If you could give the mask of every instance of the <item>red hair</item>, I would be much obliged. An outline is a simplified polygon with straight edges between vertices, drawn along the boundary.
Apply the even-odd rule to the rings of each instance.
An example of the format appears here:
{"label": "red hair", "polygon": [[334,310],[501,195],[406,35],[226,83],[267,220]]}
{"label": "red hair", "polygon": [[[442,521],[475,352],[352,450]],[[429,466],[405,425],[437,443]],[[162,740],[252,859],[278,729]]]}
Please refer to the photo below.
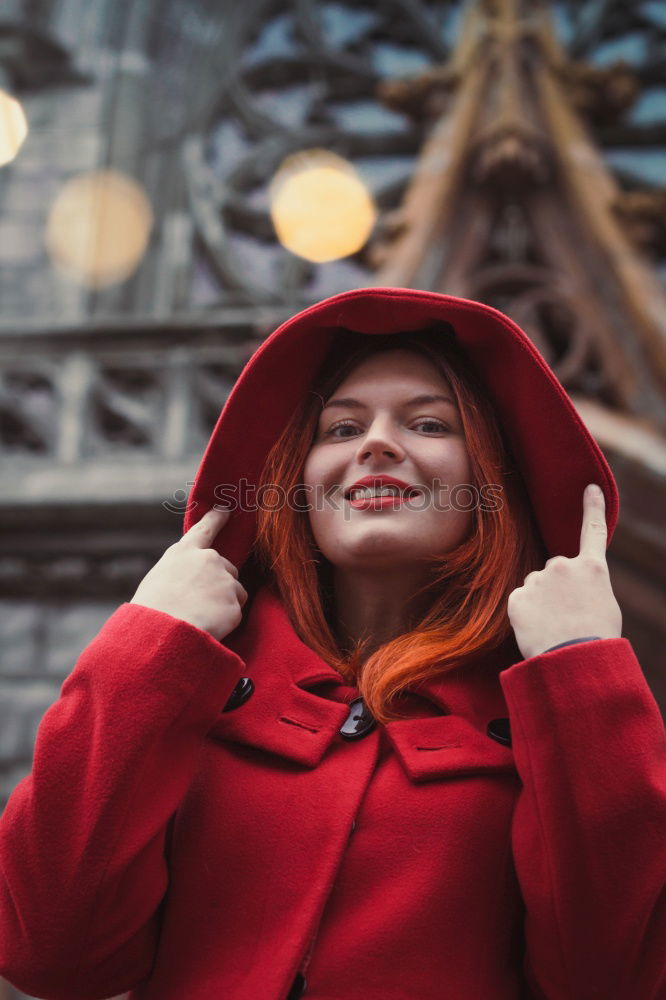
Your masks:
{"label": "red hair", "polygon": [[473,511],[473,527],[465,540],[454,550],[432,561],[432,579],[423,590],[432,596],[429,611],[413,630],[393,638],[366,657],[362,640],[347,655],[340,650],[333,632],[332,567],[316,546],[307,512],[286,504],[275,510],[260,509],[253,553],[278,592],[295,631],[304,642],[357,687],[374,717],[381,723],[402,717],[390,706],[403,690],[434,674],[439,675],[502,643],[513,632],[506,612],[509,593],[522,584],[529,571],[542,568],[547,557],[519,471],[515,466],[492,403],[450,326],[440,324],[434,329],[412,333],[367,336],[344,330],[339,333],[318,374],[311,392],[305,397],[267,457],[260,482],[281,486],[290,497],[301,482],[304,464],[314,438],[322,406],[353,368],[378,351],[401,348],[424,355],[448,382],[459,406],[474,485],[496,484],[502,487],[499,509],[485,510],[477,503]]}

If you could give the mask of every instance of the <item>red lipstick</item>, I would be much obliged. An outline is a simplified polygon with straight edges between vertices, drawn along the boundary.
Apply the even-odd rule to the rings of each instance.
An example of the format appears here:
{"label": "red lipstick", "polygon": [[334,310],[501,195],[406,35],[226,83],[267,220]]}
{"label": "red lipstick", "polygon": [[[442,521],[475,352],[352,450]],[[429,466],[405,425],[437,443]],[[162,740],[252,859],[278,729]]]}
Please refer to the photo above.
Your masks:
{"label": "red lipstick", "polygon": [[[380,510],[385,508],[398,509],[405,501],[419,492],[416,488],[407,483],[394,477],[386,475],[368,475],[357,481],[345,491],[345,497],[350,505],[355,509],[362,510]],[[379,489],[386,486],[394,486],[400,492],[382,496],[361,496],[351,497],[354,491],[362,488]]]}

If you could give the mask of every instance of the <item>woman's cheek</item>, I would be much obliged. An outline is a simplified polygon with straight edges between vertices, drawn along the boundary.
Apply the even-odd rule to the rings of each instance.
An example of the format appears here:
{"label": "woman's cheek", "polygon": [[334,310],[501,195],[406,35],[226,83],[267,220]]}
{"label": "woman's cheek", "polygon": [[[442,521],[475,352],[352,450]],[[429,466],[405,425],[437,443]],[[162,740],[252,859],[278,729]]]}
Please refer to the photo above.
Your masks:
{"label": "woman's cheek", "polygon": [[326,492],[330,487],[333,481],[326,463],[321,460],[321,455],[314,450],[307,459],[303,470],[302,481],[305,487],[310,507],[308,515],[312,532],[317,542],[323,539],[327,524],[333,512],[326,501]]}
{"label": "woman's cheek", "polygon": [[335,543],[337,536],[337,530],[333,522],[336,515],[329,509],[318,509],[316,507],[309,511],[309,515],[310,528],[314,539],[317,546],[326,557],[330,558],[331,549],[335,550]]}
{"label": "woman's cheek", "polygon": [[315,449],[310,454],[304,466],[302,482],[310,488],[310,492],[314,494],[316,490],[329,490],[332,485],[341,483],[342,472],[333,468],[331,463],[320,449]]}
{"label": "woman's cheek", "polygon": [[321,454],[320,450],[314,447],[311,451],[306,460],[303,471],[303,483],[313,487],[322,481],[323,466]]}

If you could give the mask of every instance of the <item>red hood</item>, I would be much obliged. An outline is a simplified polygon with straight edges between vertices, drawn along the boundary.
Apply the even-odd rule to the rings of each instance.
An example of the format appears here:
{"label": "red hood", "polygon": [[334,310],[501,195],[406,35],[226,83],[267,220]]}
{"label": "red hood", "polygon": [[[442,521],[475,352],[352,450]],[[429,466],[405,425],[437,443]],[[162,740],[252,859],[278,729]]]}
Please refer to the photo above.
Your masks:
{"label": "red hood", "polygon": [[[598,482],[605,494],[609,542],[617,522],[619,503],[616,484],[602,452],[582,422],[560,383],[526,334],[508,316],[482,303],[420,290],[381,287],[352,290],[321,301],[292,317],[271,334],[247,363],[235,385],[214,428],[190,494],[183,530],[187,530],[218,500],[220,484],[235,487],[243,480],[257,485],[266,456],[314,378],[340,327],[368,335],[418,330],[434,323],[448,322],[455,328],[456,338],[474,364],[495,405],[520,468],[548,554],[572,557],[579,551],[583,490],[588,482]],[[240,569],[244,564],[255,535],[256,514],[236,509],[216,540],[216,547]]]}

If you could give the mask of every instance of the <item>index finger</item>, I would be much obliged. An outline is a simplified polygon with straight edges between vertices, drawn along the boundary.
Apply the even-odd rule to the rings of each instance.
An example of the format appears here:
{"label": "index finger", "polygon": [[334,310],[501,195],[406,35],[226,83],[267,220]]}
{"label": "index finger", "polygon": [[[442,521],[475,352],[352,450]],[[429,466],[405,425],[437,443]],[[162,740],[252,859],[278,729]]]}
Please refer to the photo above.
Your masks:
{"label": "index finger", "polygon": [[179,544],[199,548],[209,548],[218,533],[227,522],[232,509],[217,509],[213,507],[204,514],[197,523],[192,526],[180,539]]}
{"label": "index finger", "polygon": [[580,555],[592,556],[596,558],[605,559],[607,539],[607,529],[605,509],[605,498],[602,490],[595,484],[590,484],[583,493],[583,515],[580,540]]}

